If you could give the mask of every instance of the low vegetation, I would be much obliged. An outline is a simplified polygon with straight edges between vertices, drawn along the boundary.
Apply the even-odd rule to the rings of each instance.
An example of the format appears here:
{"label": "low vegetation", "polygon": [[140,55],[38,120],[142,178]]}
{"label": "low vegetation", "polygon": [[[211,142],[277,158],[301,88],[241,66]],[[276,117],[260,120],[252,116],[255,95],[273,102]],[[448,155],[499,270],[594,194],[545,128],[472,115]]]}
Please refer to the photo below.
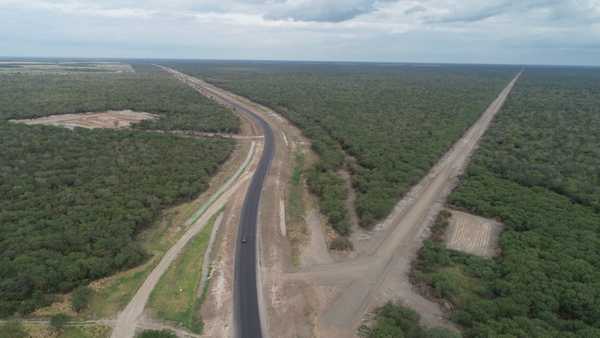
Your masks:
{"label": "low vegetation", "polygon": [[85,310],[89,306],[90,300],[93,295],[94,291],[87,286],[80,286],[74,290],[71,296],[71,305],[74,311],[79,312]]}
{"label": "low vegetation", "polygon": [[204,261],[204,255],[207,249],[216,217],[213,217],[206,225],[202,231],[187,244],[184,250],[161,278],[151,295],[148,306],[157,317],[161,319],[174,322],[178,325],[188,328],[192,332],[201,333],[203,326],[199,312],[202,290],[198,289],[201,280]]}
{"label": "low vegetation", "polygon": [[61,334],[55,338],[109,338],[111,333],[111,328],[107,326],[92,325],[88,326],[69,326],[65,328]]}
{"label": "low vegetation", "polygon": [[65,328],[69,320],[69,317],[64,314],[60,313],[51,317],[49,323],[50,327],[54,332],[61,333]]}
{"label": "low vegetation", "polygon": [[177,336],[175,333],[169,330],[146,330],[136,337],[138,338],[176,338]]}
{"label": "low vegetation", "polygon": [[0,325],[0,338],[24,338],[29,337],[25,329],[22,324],[16,321],[9,321]]}
{"label": "low vegetation", "polygon": [[506,226],[500,240],[502,255],[495,259],[484,259],[444,249],[440,242],[427,242],[421,254],[418,276],[434,290],[434,295],[450,301],[455,308],[452,319],[464,327],[466,337],[600,337],[600,235],[600,177],[598,171],[600,161],[600,71],[593,69],[548,69],[528,69],[515,88],[492,128],[488,131],[461,184],[451,195],[452,205],[484,216],[501,220]]}
{"label": "low vegetation", "polygon": [[340,251],[346,251],[353,250],[353,244],[347,237],[339,236],[334,239],[330,243],[329,247],[331,250]]}
{"label": "low vegetation", "polygon": [[[336,174],[340,168],[348,167],[352,175],[352,185],[356,192],[356,210],[362,226],[369,227],[386,216],[401,196],[416,183],[479,116],[515,74],[517,70],[505,67],[463,66],[419,67],[403,65],[272,63],[180,62],[171,66],[190,74],[199,75],[210,82],[245,96],[257,102],[273,108],[298,126],[312,141],[313,148],[320,157],[320,161],[307,172],[309,187],[320,199],[321,210],[329,219],[329,223],[341,234],[346,235],[350,232],[349,215],[345,203],[348,193],[344,180]],[[348,155],[357,160],[348,162]]]}
{"label": "low vegetation", "polygon": [[419,322],[420,318],[418,314],[412,310],[392,303],[389,303],[377,310],[374,326],[370,327],[361,327],[360,331],[362,336],[369,338],[461,338],[460,334],[441,328],[436,328],[428,329],[421,326]]}
{"label": "low vegetation", "polygon": [[288,207],[286,211],[287,222],[296,224],[304,222],[304,203],[302,193],[303,192],[304,176],[305,156],[301,151],[297,151],[294,155],[294,159],[291,180],[288,188],[287,203]]}

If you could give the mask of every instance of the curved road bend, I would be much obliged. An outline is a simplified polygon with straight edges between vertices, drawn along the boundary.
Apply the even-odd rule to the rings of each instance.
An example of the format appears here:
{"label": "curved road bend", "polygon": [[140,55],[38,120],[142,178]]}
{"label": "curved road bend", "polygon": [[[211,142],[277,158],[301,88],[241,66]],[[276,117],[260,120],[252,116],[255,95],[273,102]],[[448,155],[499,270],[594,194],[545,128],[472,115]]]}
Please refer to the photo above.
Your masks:
{"label": "curved road bend", "polygon": [[264,151],[247,192],[242,209],[236,247],[235,281],[234,300],[236,328],[237,336],[243,338],[258,338],[262,337],[260,316],[257,289],[257,268],[257,227],[259,203],[266,174],[269,170],[274,154],[273,132],[269,124],[258,115],[236,104],[232,103],[237,109],[242,110],[254,117],[263,130],[264,134]]}
{"label": "curved road bend", "polygon": [[[261,117],[234,99],[209,86],[203,86],[197,82],[195,84],[201,86],[222,104],[239,112],[251,116],[264,132],[264,147],[262,155],[247,192],[241,212],[235,256],[234,299],[234,316],[236,336],[240,338],[262,338],[262,332],[258,296],[257,271],[258,267],[257,260],[258,255],[257,248],[257,231],[258,213],[263,185],[275,153],[274,135],[271,126]],[[195,78],[166,67],[160,67],[174,74],[188,83],[192,82]]]}
{"label": "curved road bend", "polygon": [[262,338],[261,322],[257,288],[261,286],[257,284],[257,259],[258,255],[257,248],[257,230],[258,214],[262,189],[275,152],[274,137],[271,126],[261,117],[234,100],[208,88],[204,88],[217,96],[236,111],[250,115],[257,123],[263,131],[264,137],[264,147],[262,155],[247,192],[241,213],[236,246],[234,288],[234,302],[236,329],[236,336],[240,338]]}

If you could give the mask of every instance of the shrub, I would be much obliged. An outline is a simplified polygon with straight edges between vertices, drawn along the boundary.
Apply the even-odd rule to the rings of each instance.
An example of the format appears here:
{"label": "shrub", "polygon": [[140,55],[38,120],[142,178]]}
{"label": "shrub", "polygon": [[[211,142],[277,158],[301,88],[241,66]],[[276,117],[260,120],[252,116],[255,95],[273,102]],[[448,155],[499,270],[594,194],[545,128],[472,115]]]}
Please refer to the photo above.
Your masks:
{"label": "shrub", "polygon": [[14,321],[10,321],[3,324],[0,324],[0,338],[23,338],[28,337],[28,336],[22,325],[18,322]]}
{"label": "shrub", "polygon": [[53,316],[51,318],[49,323],[51,328],[56,331],[62,331],[66,325],[70,318],[66,315],[61,313]]}
{"label": "shrub", "polygon": [[372,328],[367,330],[367,338],[458,338],[462,336],[458,333],[440,328],[425,329],[419,325],[420,317],[415,311],[392,303],[388,303],[377,310],[375,323]]}
{"label": "shrub", "polygon": [[76,288],[72,295],[71,302],[72,307],[76,312],[80,312],[85,309],[86,309],[89,303],[90,299],[93,294],[93,290],[87,286],[83,286]]}
{"label": "shrub", "polygon": [[177,338],[176,334],[169,330],[145,330],[145,331],[141,333],[138,337],[139,338]]}
{"label": "shrub", "polygon": [[340,251],[353,250],[353,245],[351,241],[346,237],[341,236],[337,236],[330,244],[330,249],[333,250]]}

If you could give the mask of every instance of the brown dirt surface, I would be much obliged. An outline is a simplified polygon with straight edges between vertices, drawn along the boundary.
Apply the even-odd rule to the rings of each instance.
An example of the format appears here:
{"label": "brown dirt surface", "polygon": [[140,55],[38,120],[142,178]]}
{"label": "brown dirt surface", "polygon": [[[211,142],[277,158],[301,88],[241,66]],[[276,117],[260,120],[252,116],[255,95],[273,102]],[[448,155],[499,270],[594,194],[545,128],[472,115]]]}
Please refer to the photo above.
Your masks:
{"label": "brown dirt surface", "polygon": [[129,127],[144,120],[154,119],[158,118],[158,115],[142,112],[135,112],[131,110],[123,110],[119,111],[94,112],[75,114],[64,114],[54,115],[32,119],[12,120],[10,121],[30,125],[48,125],[65,127],[71,129],[78,127],[86,128],[90,129],[103,128],[120,129]]}
{"label": "brown dirt surface", "polygon": [[55,63],[51,62],[14,61],[0,61],[0,64],[7,65],[13,65],[16,67],[4,68],[0,68],[0,74],[5,73],[16,73],[39,74],[62,74],[62,75],[78,73],[89,74],[89,70],[95,73],[135,73],[134,68],[130,65],[117,62],[96,62],[92,63],[88,62],[59,62]]}
{"label": "brown dirt surface", "polygon": [[492,257],[499,254],[498,240],[502,229],[502,224],[494,220],[484,218],[460,211],[454,210],[449,210],[452,215],[446,234],[446,244],[449,249],[455,250],[483,257]]}

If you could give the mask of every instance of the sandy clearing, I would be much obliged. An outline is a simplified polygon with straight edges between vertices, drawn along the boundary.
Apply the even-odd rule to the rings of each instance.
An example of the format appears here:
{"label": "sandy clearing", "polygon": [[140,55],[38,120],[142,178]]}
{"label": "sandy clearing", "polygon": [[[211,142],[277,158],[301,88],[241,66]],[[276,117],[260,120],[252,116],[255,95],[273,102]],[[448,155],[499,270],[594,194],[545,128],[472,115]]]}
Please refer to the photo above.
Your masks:
{"label": "sandy clearing", "polygon": [[449,210],[452,215],[446,234],[446,243],[448,248],[459,251],[483,257],[492,257],[499,254],[498,238],[502,230],[502,224],[494,220],[485,218],[468,213],[456,210]]}
{"label": "sandy clearing", "polygon": [[71,129],[78,127],[91,129],[102,128],[120,129],[129,127],[133,124],[146,120],[155,119],[160,116],[144,112],[135,112],[131,110],[122,110],[120,111],[92,112],[76,114],[64,114],[54,115],[32,119],[9,120],[12,122],[30,125],[46,125],[59,126]]}
{"label": "sandy clearing", "polygon": [[[131,65],[115,62],[44,62],[12,61],[0,61],[0,65],[13,65],[17,67],[13,68],[0,68],[0,73],[18,73],[41,74],[59,74],[63,75],[72,74],[85,74],[128,73],[135,73],[135,71]],[[85,67],[81,65],[85,63]]]}
{"label": "sandy clearing", "polygon": [[281,199],[280,202],[280,231],[282,236],[286,237],[287,235],[286,223],[285,214],[285,204],[283,199]]}
{"label": "sandy clearing", "polygon": [[309,230],[309,239],[307,245],[302,250],[300,262],[302,268],[323,264],[328,264],[334,262],[329,252],[324,234],[325,228],[321,225],[324,223],[321,218],[322,217],[316,208],[311,208],[307,210],[307,214],[305,220]]}

